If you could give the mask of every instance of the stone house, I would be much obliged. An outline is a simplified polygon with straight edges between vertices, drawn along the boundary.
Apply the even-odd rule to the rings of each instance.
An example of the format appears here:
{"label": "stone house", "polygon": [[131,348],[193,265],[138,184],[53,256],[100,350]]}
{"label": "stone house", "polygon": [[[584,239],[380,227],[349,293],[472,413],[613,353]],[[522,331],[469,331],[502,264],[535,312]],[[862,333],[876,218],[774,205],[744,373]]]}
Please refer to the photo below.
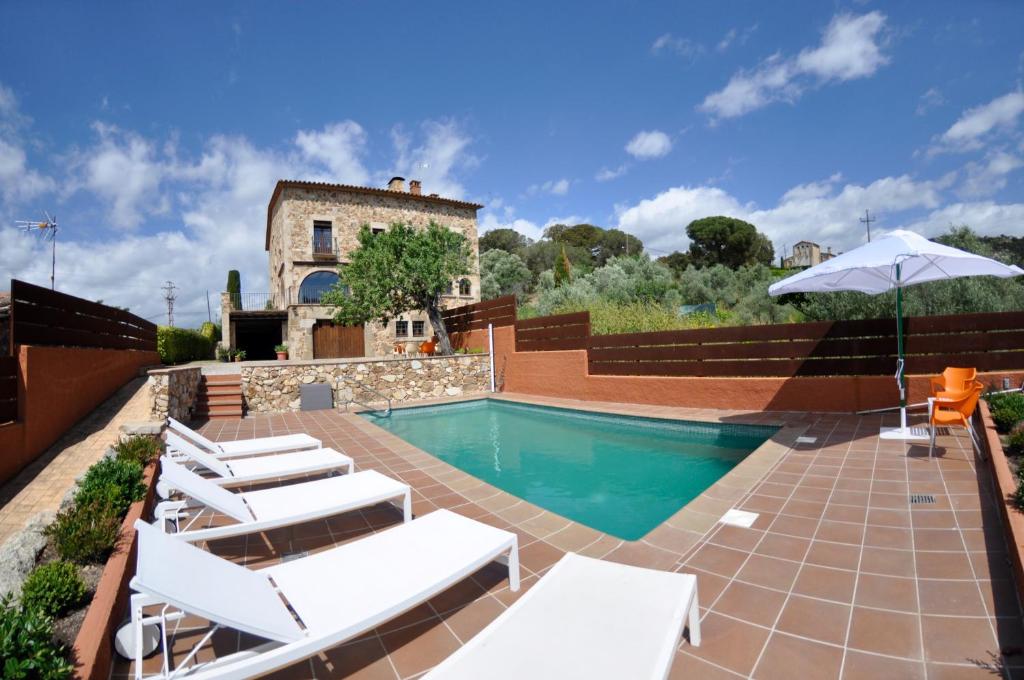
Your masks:
{"label": "stone house", "polygon": [[814,266],[830,259],[836,256],[830,246],[826,252],[822,252],[820,245],[816,243],[807,241],[800,241],[794,245],[791,256],[783,258],[782,263],[782,267],[787,269],[798,268],[804,268]]}
{"label": "stone house", "polygon": [[423,228],[432,221],[465,235],[473,249],[472,274],[453,283],[441,303],[447,308],[480,301],[479,258],[476,214],[482,205],[422,193],[420,181],[411,181],[406,191],[404,178],[394,177],[384,189],[281,179],[277,184],[268,204],[265,248],[268,253],[269,291],[262,293],[243,292],[235,301],[226,293],[222,294],[222,320],[225,344],[246,351],[246,359],[274,358],[274,346],[283,342],[288,345],[290,359],[372,356],[388,356],[399,342],[412,348],[434,335],[424,312],[407,313],[385,325],[374,322],[356,327],[345,327],[332,323],[332,309],[319,303],[321,295],[338,281],[338,267],[348,263],[348,254],[358,246],[357,235],[365,224],[375,231],[383,231],[395,222]]}

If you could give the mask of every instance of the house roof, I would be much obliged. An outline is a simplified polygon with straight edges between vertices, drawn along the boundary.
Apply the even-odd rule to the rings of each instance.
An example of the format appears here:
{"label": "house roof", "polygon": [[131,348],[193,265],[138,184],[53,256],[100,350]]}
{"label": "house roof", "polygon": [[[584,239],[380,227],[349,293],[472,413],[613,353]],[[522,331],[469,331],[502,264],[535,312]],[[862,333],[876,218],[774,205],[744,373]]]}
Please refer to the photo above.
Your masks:
{"label": "house roof", "polygon": [[484,207],[483,205],[432,195],[421,195],[384,189],[351,185],[297,180],[279,180],[268,203],[265,250],[270,251],[271,222],[273,208],[283,189],[288,188],[328,190],[344,193],[353,193],[377,196],[400,197],[405,199],[441,205],[478,210]]}

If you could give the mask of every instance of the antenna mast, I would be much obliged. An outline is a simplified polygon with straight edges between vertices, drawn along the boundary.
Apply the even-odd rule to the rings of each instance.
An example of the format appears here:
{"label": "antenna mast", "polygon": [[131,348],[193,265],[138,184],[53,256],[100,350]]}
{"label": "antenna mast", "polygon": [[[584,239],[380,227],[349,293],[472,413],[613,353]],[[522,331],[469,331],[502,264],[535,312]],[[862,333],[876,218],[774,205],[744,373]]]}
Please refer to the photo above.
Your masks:
{"label": "antenna mast", "polygon": [[17,227],[27,233],[38,232],[43,239],[50,241],[52,246],[51,267],[51,290],[55,290],[55,265],[56,241],[58,226],[55,216],[52,216],[44,210],[43,213],[45,221],[16,221]]}
{"label": "antenna mast", "polygon": [[165,291],[164,299],[167,301],[167,308],[168,326],[173,327],[174,323],[173,309],[176,298],[175,292],[176,288],[172,281],[168,280],[165,285],[161,289]]}
{"label": "antenna mast", "polygon": [[872,241],[871,240],[870,223],[876,221],[876,218],[872,218],[867,210],[865,210],[865,217],[858,220],[866,225],[868,242]]}

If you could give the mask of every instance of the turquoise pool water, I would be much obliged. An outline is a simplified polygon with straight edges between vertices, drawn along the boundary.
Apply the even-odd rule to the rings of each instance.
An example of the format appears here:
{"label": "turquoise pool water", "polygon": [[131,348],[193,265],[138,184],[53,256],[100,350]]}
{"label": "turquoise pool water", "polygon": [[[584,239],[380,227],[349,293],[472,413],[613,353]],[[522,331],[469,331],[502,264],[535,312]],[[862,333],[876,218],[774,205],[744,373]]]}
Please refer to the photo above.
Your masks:
{"label": "turquoise pool water", "polygon": [[489,400],[480,400],[438,406],[396,409],[389,418],[370,412],[362,416],[421,449],[478,478],[559,515],[626,540],[639,539],[701,493],[775,433],[775,427],[716,424],[610,415]]}

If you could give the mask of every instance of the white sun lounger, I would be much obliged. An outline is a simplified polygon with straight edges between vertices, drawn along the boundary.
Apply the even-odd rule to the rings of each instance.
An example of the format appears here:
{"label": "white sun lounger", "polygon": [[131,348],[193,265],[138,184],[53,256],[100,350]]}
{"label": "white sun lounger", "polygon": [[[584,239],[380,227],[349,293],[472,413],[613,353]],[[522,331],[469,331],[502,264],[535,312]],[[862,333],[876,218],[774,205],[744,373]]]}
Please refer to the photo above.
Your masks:
{"label": "white sun lounger", "polygon": [[[351,474],[355,468],[353,459],[332,449],[317,449],[242,458],[221,459],[205,451],[171,431],[166,434],[169,458],[179,463],[187,460],[216,474],[212,481],[225,486],[246,484],[284,478],[335,471],[344,468]],[[161,484],[157,487],[165,498],[166,486]]]}
{"label": "white sun lounger", "polygon": [[322,441],[303,433],[231,441],[213,442],[196,431],[186,426],[176,419],[168,417],[168,429],[197,443],[218,457],[249,456],[315,448],[321,448]]}
{"label": "white sun lounger", "polygon": [[[239,566],[173,537],[140,520],[135,525],[138,536],[137,571],[131,582],[131,628],[133,640],[144,640],[144,626],[161,625],[159,633],[165,658],[159,678],[186,676],[192,678],[247,678],[265,674],[326,650],[366,632],[437,595],[493,561],[507,555],[511,590],[519,590],[517,535],[442,509],[407,523],[319,553],[255,571]],[[170,663],[166,626],[190,614],[201,617],[215,624],[174,670]],[[220,626],[249,633],[270,642],[205,663],[188,666]],[[134,645],[135,678],[142,678],[143,644]],[[157,605],[158,614],[145,615],[142,608]]]}
{"label": "white sun lounger", "polygon": [[[160,502],[154,512],[155,518],[166,532],[170,523],[176,527],[175,535],[189,541],[203,541],[258,532],[325,518],[388,501],[398,501],[403,509],[404,522],[412,519],[410,487],[373,470],[248,492],[234,493],[164,457],[161,461],[161,481],[185,495],[188,500]],[[234,519],[238,523],[213,527],[192,529],[208,510],[218,512]]]}
{"label": "white sun lounger", "polygon": [[692,646],[700,645],[700,626],[696,576],[658,571],[603,561],[568,553],[530,590],[475,637],[427,674],[422,680],[564,680],[568,679],[607,680],[663,680],[667,677],[687,619]]}

